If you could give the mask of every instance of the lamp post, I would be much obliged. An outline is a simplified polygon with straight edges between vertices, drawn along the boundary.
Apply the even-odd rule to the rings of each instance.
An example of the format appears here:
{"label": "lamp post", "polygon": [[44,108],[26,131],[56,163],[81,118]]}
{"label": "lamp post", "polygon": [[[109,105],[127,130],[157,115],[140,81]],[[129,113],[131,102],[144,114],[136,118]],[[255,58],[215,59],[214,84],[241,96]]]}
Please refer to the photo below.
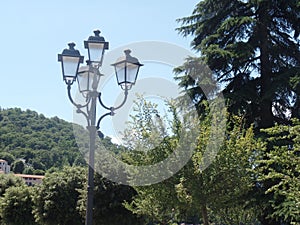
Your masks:
{"label": "lamp post", "polygon": [[[85,225],[93,225],[93,207],[94,185],[94,165],[95,145],[96,133],[102,138],[104,136],[100,130],[100,124],[103,118],[107,116],[113,116],[116,110],[122,107],[126,103],[128,92],[135,83],[138,75],[139,69],[143,64],[139,63],[138,59],[130,55],[131,51],[129,50],[124,50],[125,56],[119,58],[112,66],[114,66],[118,85],[120,85],[124,93],[124,98],[121,104],[115,107],[109,107],[104,104],[101,98],[101,92],[97,91],[101,76],[105,76],[98,71],[102,65],[105,50],[110,46],[100,34],[100,30],[94,31],[94,36],[90,36],[87,41],[84,41],[84,46],[88,51],[88,58],[86,66],[79,67],[80,64],[83,63],[84,57],[80,55],[79,51],[75,49],[75,43],[68,43],[69,48],[63,50],[62,54],[58,54],[58,61],[61,63],[63,79],[67,86],[69,100],[76,108],[78,113],[82,113],[87,122],[87,128],[89,132],[90,143],[89,150],[88,186],[87,191],[87,199],[86,218]],[[71,92],[71,87],[76,79],[78,82],[78,87],[80,92],[85,99],[86,103],[82,105],[75,102],[72,97]],[[102,107],[108,111],[97,119],[96,114],[97,101]]]}

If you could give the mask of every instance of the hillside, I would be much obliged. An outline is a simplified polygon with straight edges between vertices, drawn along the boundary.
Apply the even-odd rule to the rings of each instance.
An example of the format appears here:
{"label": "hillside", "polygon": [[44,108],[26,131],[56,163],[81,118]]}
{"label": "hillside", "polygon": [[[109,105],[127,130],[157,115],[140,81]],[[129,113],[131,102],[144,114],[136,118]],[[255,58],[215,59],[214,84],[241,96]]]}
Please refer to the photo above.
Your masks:
{"label": "hillside", "polygon": [[51,118],[47,118],[43,115],[30,110],[23,111],[17,107],[12,109],[0,109],[0,157],[8,161],[12,166],[12,170],[16,172],[35,174],[42,174],[47,170],[54,167],[58,167],[60,168],[65,165],[84,165],[85,162],[78,148],[74,137],[72,124],[56,117]]}

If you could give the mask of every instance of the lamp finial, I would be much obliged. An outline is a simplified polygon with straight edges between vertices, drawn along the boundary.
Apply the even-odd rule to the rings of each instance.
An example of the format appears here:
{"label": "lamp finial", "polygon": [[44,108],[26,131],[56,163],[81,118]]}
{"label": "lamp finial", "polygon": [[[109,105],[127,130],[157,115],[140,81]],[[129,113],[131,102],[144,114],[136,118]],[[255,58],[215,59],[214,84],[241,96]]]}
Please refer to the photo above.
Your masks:
{"label": "lamp finial", "polygon": [[101,32],[100,30],[94,30],[94,32],[95,36],[99,37]]}
{"label": "lamp finial", "polygon": [[70,50],[76,50],[73,48],[77,45],[73,42],[69,43],[68,44]]}
{"label": "lamp finial", "polygon": [[125,55],[128,56],[130,55],[131,51],[130,49],[125,49],[127,50],[124,50]]}

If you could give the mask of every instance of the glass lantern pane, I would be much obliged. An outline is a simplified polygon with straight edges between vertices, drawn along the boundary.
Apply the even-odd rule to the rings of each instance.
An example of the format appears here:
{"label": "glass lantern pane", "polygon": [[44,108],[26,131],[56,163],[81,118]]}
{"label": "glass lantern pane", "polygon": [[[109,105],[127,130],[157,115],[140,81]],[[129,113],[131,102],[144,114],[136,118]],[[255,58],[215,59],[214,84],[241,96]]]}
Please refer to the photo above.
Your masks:
{"label": "glass lantern pane", "polygon": [[127,63],[127,82],[133,84],[135,83],[138,70],[139,66],[131,63]]}
{"label": "glass lantern pane", "polygon": [[79,90],[80,92],[84,92],[89,90],[88,87],[89,87],[88,82],[89,84],[88,72],[86,71],[87,72],[79,73],[78,74],[78,82]]}
{"label": "glass lantern pane", "polygon": [[84,71],[86,72],[80,73],[78,75],[78,80],[79,88],[80,92],[86,92],[91,91],[95,89],[97,89],[99,81],[100,81],[100,75],[92,72]]}
{"label": "glass lantern pane", "polygon": [[77,57],[63,56],[63,73],[65,77],[76,77],[76,75],[79,63],[79,58]]}
{"label": "glass lantern pane", "polygon": [[90,43],[88,44],[89,52],[89,60],[92,62],[101,63],[103,54],[104,46],[104,44],[102,43]]}
{"label": "glass lantern pane", "polygon": [[118,84],[124,83],[125,81],[125,63],[123,63],[115,65],[116,74],[117,78]]}

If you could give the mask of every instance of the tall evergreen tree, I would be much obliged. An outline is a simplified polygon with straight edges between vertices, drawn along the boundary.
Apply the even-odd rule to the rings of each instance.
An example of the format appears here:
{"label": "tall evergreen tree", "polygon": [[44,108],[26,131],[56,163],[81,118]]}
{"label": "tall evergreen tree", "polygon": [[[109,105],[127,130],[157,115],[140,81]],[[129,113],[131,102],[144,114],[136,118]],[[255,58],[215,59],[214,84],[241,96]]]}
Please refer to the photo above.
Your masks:
{"label": "tall evergreen tree", "polygon": [[[259,128],[271,127],[275,122],[286,123],[290,114],[295,117],[300,117],[300,50],[299,43],[300,21],[300,4],[298,0],[203,0],[198,3],[191,16],[177,20],[183,24],[177,30],[184,36],[193,36],[192,47],[201,53],[201,57],[211,70],[224,89],[223,93],[228,100],[228,107],[231,112],[243,115],[249,123],[257,123]],[[190,75],[189,70],[181,70],[187,74],[182,76],[180,85],[186,88],[194,88],[195,83],[185,77]],[[196,92],[190,92],[195,100],[200,95]]]}

